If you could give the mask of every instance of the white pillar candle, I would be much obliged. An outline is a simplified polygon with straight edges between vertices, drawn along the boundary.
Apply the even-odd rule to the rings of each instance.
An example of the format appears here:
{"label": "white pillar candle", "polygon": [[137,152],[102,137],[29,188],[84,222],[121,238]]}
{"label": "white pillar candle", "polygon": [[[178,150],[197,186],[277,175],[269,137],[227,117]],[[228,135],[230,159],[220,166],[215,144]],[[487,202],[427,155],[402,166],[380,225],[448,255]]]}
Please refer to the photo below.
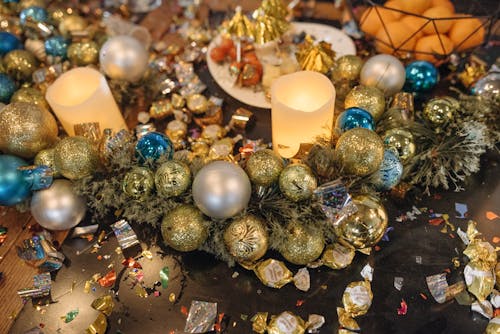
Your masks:
{"label": "white pillar candle", "polygon": [[325,75],[311,71],[301,71],[282,76],[275,80],[271,87],[272,123],[272,138],[274,150],[284,158],[291,158],[298,152],[301,143],[314,143],[316,136],[325,136],[330,139],[333,121],[335,98],[335,89],[332,83]]}
{"label": "white pillar candle", "polygon": [[81,67],[70,70],[62,75],[47,89],[46,98],[65,130],[70,136],[74,136],[74,128],[75,124],[98,122],[101,130],[109,128],[116,132],[122,129],[127,129],[126,124],[118,107],[114,99],[104,76],[97,70],[87,67]]}

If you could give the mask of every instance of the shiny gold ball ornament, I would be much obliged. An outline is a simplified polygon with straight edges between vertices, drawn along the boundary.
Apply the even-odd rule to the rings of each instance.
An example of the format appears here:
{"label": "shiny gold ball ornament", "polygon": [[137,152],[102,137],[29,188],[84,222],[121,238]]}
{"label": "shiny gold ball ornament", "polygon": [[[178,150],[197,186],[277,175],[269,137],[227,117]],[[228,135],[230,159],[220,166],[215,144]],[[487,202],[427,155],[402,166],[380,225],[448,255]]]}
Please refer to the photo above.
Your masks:
{"label": "shiny gold ball ornament", "polygon": [[6,72],[10,77],[14,78],[19,81],[31,81],[32,74],[36,70],[38,66],[38,62],[34,55],[30,52],[25,50],[13,50],[8,53],[4,56],[3,63]]}
{"label": "shiny gold ball ornament", "polygon": [[384,234],[388,225],[388,215],[383,205],[376,199],[368,195],[360,195],[352,197],[353,202],[356,206],[358,211],[348,217],[335,227],[335,232],[338,237],[357,249],[360,249],[373,246],[380,241]]}
{"label": "shiny gold ball ornament", "polygon": [[48,148],[50,149],[45,149],[38,152],[35,157],[34,160],[34,164],[38,166],[42,165],[50,167],[52,171],[52,176],[57,178],[61,176],[60,172],[57,169],[55,165],[54,158],[54,154],[55,150],[52,148]]}
{"label": "shiny gold ball ornament", "polygon": [[337,142],[335,150],[335,154],[343,169],[344,172],[360,176],[364,176],[372,173],[378,170],[383,160],[384,150],[384,146],[382,140],[374,131],[363,128],[354,128],[343,133]]}
{"label": "shiny gold ball ornament", "polygon": [[286,235],[284,243],[281,248],[280,251],[286,260],[294,264],[301,265],[305,265],[310,263],[317,259],[322,253],[324,248],[325,242],[323,234],[319,229],[312,227],[307,227],[297,222],[290,222],[286,229]]}
{"label": "shiny gold ball ornament", "polygon": [[332,72],[331,77],[334,82],[337,82],[343,80],[349,81],[353,81],[358,79],[363,65],[363,62],[361,58],[355,55],[346,55],[341,57],[336,60],[333,69],[332,67]]}
{"label": "shiny gold ball ornament", "polygon": [[63,139],[55,146],[54,159],[56,169],[65,177],[71,180],[81,179],[92,174],[97,169],[99,160],[97,152],[92,142],[88,138],[77,136],[72,137],[67,137]]}
{"label": "shiny gold ball ornament", "polygon": [[353,107],[357,107],[363,109],[367,111],[372,115],[375,120],[378,120],[385,111],[385,98],[383,92],[379,89],[375,87],[371,86],[358,85],[351,90],[347,95],[345,99],[345,109]]}
{"label": "shiny gold ball ornament", "polygon": [[279,179],[280,174],[284,167],[284,163],[282,158],[278,154],[271,150],[267,149],[263,149],[252,154],[248,160],[246,166],[246,171],[252,183],[257,185],[266,187],[271,185]]}
{"label": "shiny gold ball ornament", "polygon": [[411,132],[405,129],[399,128],[395,128],[389,130],[385,132],[383,136],[383,140],[385,147],[392,150],[397,153],[400,159],[403,164],[407,162],[415,155],[416,149],[415,141],[413,136]]}
{"label": "shiny gold ball ornament", "polygon": [[425,106],[423,110],[423,117],[433,125],[441,125],[447,123],[453,119],[455,114],[460,106],[459,102],[455,99],[450,97],[439,97],[430,100]]}
{"label": "shiny gold ball ornament", "polygon": [[284,168],[279,177],[279,184],[280,190],[286,198],[292,201],[297,202],[311,198],[315,189],[317,188],[317,180],[310,168],[304,164],[291,164]]}
{"label": "shiny gold ball ornament", "polygon": [[68,47],[67,54],[68,58],[71,62],[73,64],[80,66],[84,66],[92,64],[96,64],[98,62],[99,52],[99,48],[97,44],[93,41],[88,41],[86,42],[81,42],[73,43]]}
{"label": "shiny gold ball ornament", "polygon": [[123,180],[122,187],[123,191],[128,195],[133,198],[139,201],[145,200],[152,192],[154,188],[154,175],[152,171],[147,168],[143,167],[134,167],[128,172],[126,174]]}
{"label": "shiny gold ball ornament", "polygon": [[203,215],[197,208],[191,205],[181,205],[166,214],[162,221],[161,230],[164,242],[169,246],[176,250],[184,252],[192,251],[197,249],[204,243],[208,236],[208,222],[204,220]]}
{"label": "shiny gold ball ornament", "polygon": [[51,113],[33,104],[21,102],[15,102],[4,107],[0,113],[0,148],[4,153],[11,154],[25,158],[32,158],[40,151],[50,147],[56,143],[57,139],[58,130],[56,122]]}
{"label": "shiny gold ball ornament", "polygon": [[44,96],[40,90],[33,88],[27,87],[23,87],[16,91],[12,97],[10,102],[24,102],[33,104],[47,111],[51,110]]}
{"label": "shiny gold ball ornament", "polygon": [[264,222],[256,216],[250,215],[246,215],[234,220],[226,229],[224,233],[224,242],[230,254],[239,262],[254,262],[261,258],[266,252],[268,248],[268,234]]}
{"label": "shiny gold ball ornament", "polygon": [[160,195],[166,198],[178,196],[185,192],[191,184],[191,172],[189,166],[182,162],[177,160],[169,160],[161,165],[156,172],[154,179],[157,191]]}
{"label": "shiny gold ball ornament", "polygon": [[82,31],[86,29],[88,25],[87,21],[82,17],[77,15],[67,15],[62,18],[60,22],[58,27],[59,31],[63,36],[67,38],[71,37],[71,33],[74,32],[78,31]]}

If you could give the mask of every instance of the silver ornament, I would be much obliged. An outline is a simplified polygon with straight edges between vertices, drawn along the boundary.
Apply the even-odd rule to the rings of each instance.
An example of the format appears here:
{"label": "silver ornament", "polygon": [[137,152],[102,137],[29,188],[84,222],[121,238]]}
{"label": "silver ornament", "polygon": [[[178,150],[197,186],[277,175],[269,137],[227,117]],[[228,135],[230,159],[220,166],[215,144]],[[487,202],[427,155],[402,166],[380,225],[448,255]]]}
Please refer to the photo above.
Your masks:
{"label": "silver ornament", "polygon": [[147,69],[148,61],[148,55],[147,51],[141,43],[133,37],[123,35],[110,38],[102,47],[99,53],[99,59],[102,69],[106,74],[108,76],[113,79],[123,80],[131,82],[135,82],[141,79]]}
{"label": "silver ornament", "polygon": [[500,72],[492,72],[477,81],[474,85],[472,89],[473,94],[487,98],[493,100],[499,98],[500,94]]}
{"label": "silver ornament", "polygon": [[214,161],[204,166],[196,175],[192,187],[192,191],[194,202],[201,211],[212,218],[221,219],[232,217],[247,207],[251,194],[251,186],[249,178],[242,168],[233,163],[225,161]]}
{"label": "silver ornament", "polygon": [[77,225],[85,217],[86,207],[85,200],[74,192],[71,181],[60,179],[62,180],[55,180],[49,188],[34,193],[31,200],[31,214],[40,225],[45,228],[51,230],[65,230],[70,229]]}
{"label": "silver ornament", "polygon": [[360,83],[363,85],[376,87],[383,91],[386,97],[394,95],[401,90],[405,82],[406,74],[404,66],[396,57],[386,54],[379,54],[368,59],[361,70],[360,79]]}

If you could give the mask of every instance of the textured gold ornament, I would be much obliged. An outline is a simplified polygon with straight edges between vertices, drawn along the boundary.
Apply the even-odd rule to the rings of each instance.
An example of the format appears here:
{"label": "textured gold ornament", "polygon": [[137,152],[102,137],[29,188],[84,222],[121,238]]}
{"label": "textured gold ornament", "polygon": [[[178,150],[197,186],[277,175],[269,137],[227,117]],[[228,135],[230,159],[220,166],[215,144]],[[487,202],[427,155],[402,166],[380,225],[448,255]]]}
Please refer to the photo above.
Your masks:
{"label": "textured gold ornament", "polygon": [[34,164],[38,166],[43,165],[47,166],[51,168],[53,177],[57,177],[56,178],[61,176],[60,172],[58,171],[55,165],[54,158],[54,154],[55,150],[52,148],[48,149],[45,149],[38,152],[34,159]]}
{"label": "textured gold ornament", "polygon": [[230,254],[239,262],[253,262],[261,258],[266,253],[268,246],[268,234],[266,230],[264,222],[260,219],[252,215],[247,215],[234,220],[227,228],[224,233],[224,242]]}
{"label": "textured gold ornament", "polygon": [[189,187],[191,183],[191,172],[188,165],[180,161],[174,160],[170,160],[161,165],[156,172],[155,177],[155,183],[157,191],[160,195],[166,198],[178,196],[185,192]]}
{"label": "textured gold ornament", "polygon": [[38,66],[38,62],[34,55],[30,52],[25,50],[14,50],[7,53],[4,57],[3,62],[6,73],[13,78],[20,81],[31,81],[32,74],[36,70]]}
{"label": "textured gold ornament", "polygon": [[373,116],[374,120],[378,120],[385,111],[385,98],[383,92],[379,89],[375,87],[370,86],[358,85],[351,90],[347,95],[345,99],[345,109],[353,107],[357,107],[363,109],[367,111]]}
{"label": "textured gold ornament", "polygon": [[336,145],[335,152],[336,155],[343,168],[344,172],[360,176],[368,175],[378,170],[383,160],[384,146],[380,137],[373,131],[363,128],[355,128],[348,131],[341,135]]}
{"label": "textured gold ornament", "polygon": [[50,110],[49,106],[42,93],[38,89],[26,87],[23,87],[16,91],[12,97],[10,102],[21,102],[30,103],[38,106],[47,111]]}
{"label": "textured gold ornament", "polygon": [[457,110],[460,106],[459,102],[455,99],[450,97],[439,97],[431,100],[426,104],[423,110],[423,114],[424,118],[434,125],[439,125],[447,123],[453,119]]}
{"label": "textured gold ornament", "polygon": [[284,168],[279,178],[279,186],[282,193],[290,200],[296,202],[309,199],[312,195],[317,186],[317,180],[309,167],[303,164],[292,164]]}
{"label": "textured gold ornament", "polygon": [[368,195],[359,195],[352,198],[358,210],[357,212],[347,217],[346,219],[336,226],[335,231],[336,235],[341,239],[357,249],[360,249],[374,246],[383,236],[388,225],[388,218],[387,213],[383,205],[376,199]]}
{"label": "textured gold ornament", "polygon": [[98,44],[92,41],[82,42],[73,43],[68,47],[67,54],[69,60],[74,64],[80,66],[84,66],[97,63],[99,55],[99,49]]}
{"label": "textured gold ornament", "polygon": [[208,222],[205,221],[202,214],[198,209],[191,205],[182,205],[166,214],[162,221],[161,229],[163,238],[166,244],[176,250],[184,252],[195,250],[204,243],[208,236]]}
{"label": "textured gold ornament", "polygon": [[390,149],[394,150],[398,155],[401,161],[404,163],[410,160],[414,156],[416,151],[416,147],[413,135],[407,130],[398,128],[387,130],[383,136],[383,141],[385,146]]}
{"label": "textured gold ornament", "polygon": [[358,79],[363,65],[363,61],[360,57],[353,55],[346,55],[341,57],[336,60],[332,69],[331,79],[335,82],[342,81],[342,80],[353,81]]}
{"label": "textured gold ornament", "polygon": [[64,17],[63,17],[60,23],[59,24],[58,28],[61,34],[65,37],[71,37],[71,32],[81,31],[85,30],[88,24],[86,20],[83,18],[77,15],[69,15]]}
{"label": "textured gold ornament", "polygon": [[257,185],[266,187],[271,185],[279,179],[280,174],[284,167],[283,159],[273,151],[268,149],[263,149],[252,154],[248,160],[246,166],[246,171],[252,183]]}
{"label": "textured gold ornament", "polygon": [[322,254],[324,247],[325,240],[321,231],[312,227],[307,227],[296,222],[292,222],[288,224],[287,228],[285,241],[280,251],[287,261],[299,265],[305,265],[314,261]]}
{"label": "textured gold ornament", "polygon": [[97,169],[99,160],[97,152],[92,143],[89,139],[82,137],[74,136],[76,137],[67,137],[61,140],[55,147],[54,160],[56,168],[63,176],[71,180],[83,178],[92,174]]}
{"label": "textured gold ornament", "polygon": [[58,128],[55,120],[51,113],[33,104],[21,102],[16,102],[8,105],[3,108],[0,114],[0,149],[5,153],[13,154],[25,158],[32,158],[40,151],[54,145],[57,140]]}
{"label": "textured gold ornament", "polygon": [[128,195],[139,201],[143,201],[147,199],[152,192],[154,188],[154,175],[152,171],[147,168],[143,167],[133,167],[130,171],[126,173],[122,185],[123,191]]}

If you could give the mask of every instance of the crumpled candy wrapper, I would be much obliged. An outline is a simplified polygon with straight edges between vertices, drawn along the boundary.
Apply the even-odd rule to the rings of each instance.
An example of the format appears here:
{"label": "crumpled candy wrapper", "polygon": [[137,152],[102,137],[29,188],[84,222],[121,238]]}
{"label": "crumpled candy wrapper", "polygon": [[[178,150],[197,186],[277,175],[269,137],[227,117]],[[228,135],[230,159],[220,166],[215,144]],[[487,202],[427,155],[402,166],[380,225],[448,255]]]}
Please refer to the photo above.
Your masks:
{"label": "crumpled candy wrapper", "polygon": [[125,220],[120,220],[112,225],[113,230],[117,238],[119,244],[122,249],[126,249],[138,244],[140,244],[136,234],[133,230],[129,223]]}
{"label": "crumpled candy wrapper", "polygon": [[272,259],[268,259],[259,263],[254,269],[254,271],[259,279],[263,283],[267,286],[278,289],[282,287],[293,280],[292,272],[287,268],[283,262]]}
{"label": "crumpled candy wrapper", "polygon": [[310,314],[308,318],[308,320],[306,324],[308,333],[319,333],[320,328],[324,325],[326,319],[322,316],[317,314]]}
{"label": "crumpled candy wrapper", "polygon": [[107,316],[110,316],[113,310],[115,305],[110,295],[104,295],[92,301],[91,307],[101,312]]}
{"label": "crumpled candy wrapper", "polygon": [[339,179],[326,183],[315,189],[314,194],[321,206],[322,210],[335,227],[347,217],[358,211],[357,207],[352,200],[352,198],[343,182]]}
{"label": "crumpled candy wrapper", "polygon": [[359,325],[358,324],[352,317],[344,308],[337,307],[337,311],[338,319],[340,326],[341,326],[347,329],[355,331],[359,331],[360,329]]}
{"label": "crumpled candy wrapper", "polygon": [[106,332],[107,328],[107,320],[106,316],[102,313],[100,313],[97,317],[95,321],[87,328],[86,333],[87,334],[102,334]]}
{"label": "crumpled candy wrapper", "polygon": [[446,273],[442,273],[426,277],[426,281],[431,294],[438,303],[443,303],[453,298],[465,290],[465,285],[463,281],[458,282],[449,287],[446,278]]}
{"label": "crumpled candy wrapper", "polygon": [[308,291],[310,288],[310,276],[309,272],[307,268],[301,268],[295,275],[293,278],[294,284],[296,288],[302,291]]}
{"label": "crumpled candy wrapper", "polygon": [[217,315],[217,303],[213,303],[201,301],[192,301],[191,305],[186,322],[184,332],[191,333],[205,333],[213,330],[213,329]]}
{"label": "crumpled candy wrapper", "polygon": [[496,334],[500,333],[500,317],[496,317],[492,319],[491,319],[487,326],[484,334]]}
{"label": "crumpled candy wrapper", "polygon": [[323,264],[333,269],[341,269],[345,268],[351,264],[354,258],[355,254],[355,250],[352,248],[344,246],[338,243],[327,246],[323,254],[322,259]]}
{"label": "crumpled candy wrapper", "polygon": [[305,333],[306,326],[304,320],[298,316],[288,311],[286,311],[273,318],[272,318],[267,329],[267,334],[301,334]]}
{"label": "crumpled candy wrapper", "polygon": [[266,312],[259,312],[251,318],[252,324],[252,330],[257,333],[262,334],[266,332],[267,326],[268,313]]}
{"label": "crumpled candy wrapper", "polygon": [[351,282],[346,288],[343,295],[342,299],[345,311],[353,317],[355,317],[366,314],[370,307],[372,302],[373,296],[371,289],[371,285],[369,281],[358,281],[356,282]]}
{"label": "crumpled candy wrapper", "polygon": [[476,239],[471,242],[463,252],[471,261],[477,263],[475,264],[483,269],[481,270],[490,270],[494,268],[497,262],[497,256],[496,252],[494,248],[490,243]]}
{"label": "crumpled candy wrapper", "polygon": [[468,291],[474,295],[480,301],[484,301],[490,294],[493,291],[495,283],[495,278],[494,274],[492,270],[484,270],[483,267],[484,262],[480,263],[475,261],[471,261],[464,269],[465,280],[467,287]]}
{"label": "crumpled candy wrapper", "polygon": [[471,310],[478,313],[487,318],[490,319],[493,317],[493,309],[492,304],[488,301],[486,300],[481,302],[479,301],[475,301],[471,306]]}

